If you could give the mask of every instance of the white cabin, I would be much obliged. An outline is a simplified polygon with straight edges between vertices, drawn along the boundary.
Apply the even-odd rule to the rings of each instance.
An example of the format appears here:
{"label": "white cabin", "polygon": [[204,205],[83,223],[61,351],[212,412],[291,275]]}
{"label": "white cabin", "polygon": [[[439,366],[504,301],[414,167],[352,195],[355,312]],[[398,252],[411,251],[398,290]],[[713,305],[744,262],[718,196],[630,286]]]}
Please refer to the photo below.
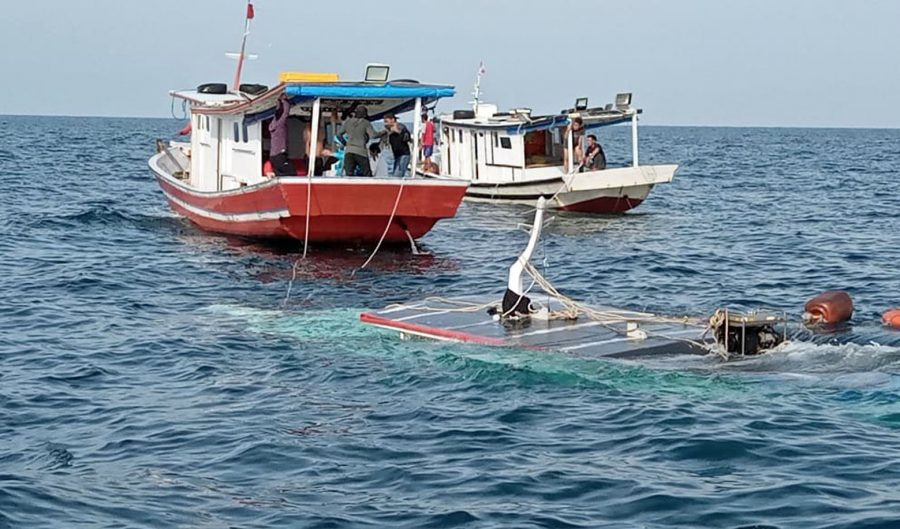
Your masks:
{"label": "white cabin", "polygon": [[630,94],[621,94],[617,99],[629,102],[592,109],[570,109],[557,115],[533,116],[530,109],[513,109],[507,112],[499,112],[497,105],[476,103],[473,111],[459,111],[441,117],[441,176],[470,179],[474,183],[509,183],[559,178],[571,172],[566,167],[577,167],[563,158],[570,152],[575,152],[568,146],[572,139],[566,136],[566,129],[575,117],[582,117],[586,135],[596,128],[631,121],[633,129],[632,139],[633,165],[637,167],[637,117],[643,111],[630,107]]}

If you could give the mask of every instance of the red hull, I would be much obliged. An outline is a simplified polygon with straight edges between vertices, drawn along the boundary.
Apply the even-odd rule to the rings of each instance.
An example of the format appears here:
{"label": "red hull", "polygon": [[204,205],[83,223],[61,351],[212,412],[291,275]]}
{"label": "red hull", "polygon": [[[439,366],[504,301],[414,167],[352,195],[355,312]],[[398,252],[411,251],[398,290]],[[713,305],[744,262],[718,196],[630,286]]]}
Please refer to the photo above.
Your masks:
{"label": "red hull", "polygon": [[564,211],[597,214],[619,214],[630,210],[641,204],[643,200],[624,197],[602,197],[557,208]]}
{"label": "red hull", "polygon": [[[456,182],[362,178],[314,178],[309,191],[306,178],[279,178],[254,186],[223,192],[199,192],[168,176],[156,173],[156,177],[173,210],[189,219],[203,229],[214,232],[261,238],[283,238],[304,239],[306,227],[307,193],[311,190],[309,236],[310,242],[377,242],[391,219],[385,242],[408,242],[407,231],[414,239],[425,235],[439,219],[454,217],[467,187]],[[396,203],[398,207],[392,221],[391,214]]]}

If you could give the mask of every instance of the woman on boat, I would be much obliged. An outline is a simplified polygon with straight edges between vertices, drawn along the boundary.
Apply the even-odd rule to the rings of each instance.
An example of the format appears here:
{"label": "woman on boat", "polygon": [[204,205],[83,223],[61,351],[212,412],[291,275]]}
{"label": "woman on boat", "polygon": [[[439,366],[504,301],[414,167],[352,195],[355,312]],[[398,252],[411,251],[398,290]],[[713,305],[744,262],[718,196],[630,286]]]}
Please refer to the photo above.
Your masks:
{"label": "woman on boat", "polygon": [[[563,140],[563,155],[564,163],[568,171],[571,171],[573,167],[577,167],[581,162],[583,158],[582,140],[584,135],[584,130],[583,119],[580,117],[575,117],[572,122],[565,130]],[[573,139],[574,159],[570,162],[575,165],[570,165],[568,146],[568,136],[571,132]]]}
{"label": "woman on boat", "polygon": [[295,175],[296,171],[288,157],[288,118],[290,113],[291,105],[288,96],[282,93],[276,105],[274,117],[269,125],[270,139],[270,159],[275,175],[280,176],[288,176]]}

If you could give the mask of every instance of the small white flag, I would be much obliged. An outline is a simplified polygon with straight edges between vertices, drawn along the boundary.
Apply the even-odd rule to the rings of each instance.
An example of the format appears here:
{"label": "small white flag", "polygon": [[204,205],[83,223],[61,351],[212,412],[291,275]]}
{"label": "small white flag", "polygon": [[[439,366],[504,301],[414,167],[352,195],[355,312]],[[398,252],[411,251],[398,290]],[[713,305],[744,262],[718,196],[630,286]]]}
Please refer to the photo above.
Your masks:
{"label": "small white flag", "polygon": [[486,69],[483,61],[481,61],[479,66],[478,73],[479,76],[483,76],[486,72]]}

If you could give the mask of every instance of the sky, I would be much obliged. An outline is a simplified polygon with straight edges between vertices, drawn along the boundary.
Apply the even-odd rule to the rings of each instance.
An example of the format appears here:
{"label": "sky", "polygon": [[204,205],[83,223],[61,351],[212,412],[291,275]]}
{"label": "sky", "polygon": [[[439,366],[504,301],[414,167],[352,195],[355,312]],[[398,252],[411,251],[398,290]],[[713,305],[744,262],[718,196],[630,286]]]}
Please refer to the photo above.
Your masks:
{"label": "sky", "polygon": [[[486,64],[482,100],[504,108],[529,107],[538,112],[557,112],[584,95],[595,105],[611,102],[617,92],[634,92],[634,104],[644,109],[643,123],[659,125],[843,127],[900,127],[900,0],[449,0],[315,1],[301,0],[258,0],[247,48],[260,58],[246,64],[244,81],[275,85],[280,70],[336,72],[349,81],[363,77],[365,63],[382,62],[392,65],[392,77],[457,85],[457,98],[440,103],[439,111],[467,107],[479,62]],[[223,54],[239,50],[246,0],[12,0],[4,2],[0,19],[1,114],[162,117],[171,116],[169,90],[232,80],[235,64]]]}

